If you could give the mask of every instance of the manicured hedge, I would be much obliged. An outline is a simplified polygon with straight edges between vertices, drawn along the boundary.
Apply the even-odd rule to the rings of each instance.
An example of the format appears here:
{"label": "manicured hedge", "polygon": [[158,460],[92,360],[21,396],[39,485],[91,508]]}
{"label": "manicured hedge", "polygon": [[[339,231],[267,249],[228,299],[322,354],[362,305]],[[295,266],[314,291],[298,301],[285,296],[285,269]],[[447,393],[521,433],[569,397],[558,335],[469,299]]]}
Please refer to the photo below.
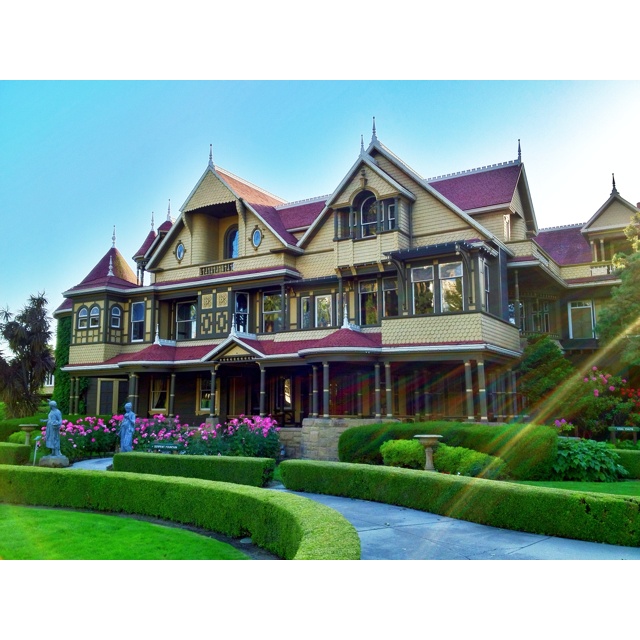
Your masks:
{"label": "manicured hedge", "polygon": [[397,439],[409,439],[418,434],[443,434],[442,442],[448,445],[465,447],[503,459],[506,464],[505,474],[514,479],[546,479],[550,473],[557,454],[557,435],[555,430],[549,427],[536,425],[494,425],[441,421],[410,424],[393,423],[364,425],[348,429],[341,435],[338,448],[340,461],[356,463],[382,465],[382,459],[379,451],[381,444],[388,440]]}
{"label": "manicured hedge", "polygon": [[250,536],[256,544],[285,559],[360,559],[360,544],[357,532],[343,516],[334,510],[305,498],[283,492],[205,480],[140,474],[73,469],[56,469],[0,465],[0,501],[13,504],[36,505],[144,515],[197,526],[233,537]]}
{"label": "manicured hedge", "polygon": [[16,444],[0,442],[0,464],[13,465],[23,465],[28,464],[31,450],[29,446],[22,444]]}
{"label": "manicured hedge", "polygon": [[435,449],[433,456],[434,467],[436,471],[471,477],[479,477],[496,480],[504,477],[505,462],[500,458],[463,447],[453,447],[441,443]]}
{"label": "manicured hedge", "polygon": [[289,490],[335,495],[387,503],[496,527],[526,532],[626,546],[640,546],[640,499],[535,487],[511,483],[398,468],[355,464],[292,460],[281,462],[279,469],[283,482]]}
{"label": "manicured hedge", "polygon": [[640,479],[640,451],[619,449],[615,449],[615,451],[619,456],[619,462],[629,473],[628,479]]}
{"label": "manicured hedge", "polygon": [[226,456],[181,455],[129,452],[116,454],[113,459],[113,470],[168,476],[176,476],[234,483],[259,487],[264,487],[272,480],[275,467],[275,460],[270,458],[255,458]]}

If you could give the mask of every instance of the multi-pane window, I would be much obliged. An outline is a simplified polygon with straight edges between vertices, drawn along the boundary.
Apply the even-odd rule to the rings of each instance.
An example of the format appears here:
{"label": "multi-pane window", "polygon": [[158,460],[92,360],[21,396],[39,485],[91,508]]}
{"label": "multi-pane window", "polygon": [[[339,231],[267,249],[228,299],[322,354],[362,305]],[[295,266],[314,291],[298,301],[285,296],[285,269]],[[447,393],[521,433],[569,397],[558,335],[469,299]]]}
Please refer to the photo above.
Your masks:
{"label": "multi-pane window", "polygon": [[441,296],[441,309],[442,313],[451,312],[463,311],[463,275],[461,262],[456,262],[452,263],[439,264],[439,273]]}
{"label": "multi-pane window", "polygon": [[131,341],[140,341],[144,340],[145,302],[134,302],[131,306]]}
{"label": "multi-pane window", "polygon": [[370,280],[359,283],[359,299],[360,321],[361,326],[378,324],[378,305],[377,280]]}
{"label": "multi-pane window", "polygon": [[393,317],[398,315],[398,297],[397,278],[385,278],[382,280],[383,292],[383,317]]}
{"label": "multi-pane window", "polygon": [[111,309],[111,320],[110,324],[112,328],[117,329],[121,328],[121,315],[122,313],[120,307],[114,305]]}
{"label": "multi-pane window", "polygon": [[167,409],[168,391],[168,386],[169,380],[165,377],[155,377],[151,379],[150,400],[150,411],[153,413],[166,413]]}
{"label": "multi-pane window", "polygon": [[484,266],[484,309],[488,312],[490,308],[490,272],[489,265],[485,263]]}
{"label": "multi-pane window", "polygon": [[411,276],[413,287],[413,314],[425,314],[434,312],[434,270],[433,266],[426,266],[411,269]]}
{"label": "multi-pane window", "polygon": [[595,337],[594,326],[595,325],[593,307],[591,300],[583,300],[569,303],[569,324],[570,338],[577,339],[587,339]]}
{"label": "multi-pane window", "polygon": [[263,294],[262,306],[263,320],[263,332],[270,333],[280,331],[282,327],[282,297],[280,293],[274,293],[270,294]]}
{"label": "multi-pane window", "polygon": [[311,328],[312,324],[311,303],[311,299],[308,295],[301,298],[300,305],[300,327],[304,329]]}
{"label": "multi-pane window", "polygon": [[383,203],[382,216],[382,222],[384,230],[392,230],[396,229],[397,224],[396,215],[396,203],[387,201]]}
{"label": "multi-pane window", "polygon": [[95,305],[91,307],[89,316],[90,316],[89,320],[89,324],[90,328],[95,328],[99,327],[100,321],[100,311],[99,306]]}
{"label": "multi-pane window", "polygon": [[234,318],[235,328],[237,332],[244,333],[248,332],[248,318],[249,298],[249,294],[244,292],[236,292],[235,297],[235,313]]}
{"label": "multi-pane window", "polygon": [[185,302],[183,303],[178,303],[176,311],[176,332],[177,340],[181,340],[192,339],[196,337],[196,326],[197,308],[195,302]]}
{"label": "multi-pane window", "polygon": [[361,233],[361,237],[369,237],[375,235],[377,226],[377,203],[375,197],[371,196],[363,201],[360,207]]}
{"label": "multi-pane window", "polygon": [[86,329],[88,326],[88,309],[83,307],[78,314],[78,329]]}
{"label": "multi-pane window", "polygon": [[330,295],[315,296],[315,315],[316,319],[315,326],[320,328],[332,326],[332,296]]}
{"label": "multi-pane window", "polygon": [[199,380],[199,402],[198,407],[199,413],[209,413],[210,411],[212,399],[211,384],[211,375],[206,376],[201,376]]}

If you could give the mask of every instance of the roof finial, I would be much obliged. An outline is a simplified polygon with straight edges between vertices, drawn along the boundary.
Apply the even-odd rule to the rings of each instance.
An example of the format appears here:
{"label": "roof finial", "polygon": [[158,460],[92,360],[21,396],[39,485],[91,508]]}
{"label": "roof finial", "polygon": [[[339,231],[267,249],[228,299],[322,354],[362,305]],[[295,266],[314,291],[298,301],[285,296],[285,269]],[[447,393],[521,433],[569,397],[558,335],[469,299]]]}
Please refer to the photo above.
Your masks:
{"label": "roof finial", "polygon": [[152,210],[151,219],[151,229],[153,232],[154,228],[154,213]]}
{"label": "roof finial", "polygon": [[363,154],[364,154],[364,147],[363,136],[361,133],[361,142],[360,153]]}
{"label": "roof finial", "polygon": [[171,211],[170,198],[168,202],[168,206],[167,221],[168,221],[172,222],[171,213]]}
{"label": "roof finial", "polygon": [[210,144],[209,162],[209,166],[213,168],[213,163],[212,148],[212,144]]}
{"label": "roof finial", "polygon": [[161,345],[159,331],[159,324],[156,324],[156,328],[154,344],[157,345]]}
{"label": "roof finial", "polygon": [[349,324],[348,311],[348,306],[346,302],[344,305],[343,317],[343,321],[342,328],[346,329],[350,328]]}
{"label": "roof finial", "polygon": [[612,190],[611,195],[619,195],[619,193],[616,188],[615,179],[614,173],[612,173]]}
{"label": "roof finial", "polygon": [[116,229],[115,224],[113,228],[112,243],[112,248],[115,248],[116,244]]}
{"label": "roof finial", "polygon": [[113,266],[113,261],[112,256],[110,256],[109,267],[107,276],[110,277],[114,277]]}
{"label": "roof finial", "polygon": [[378,140],[377,137],[376,130],[375,115],[373,118],[372,138],[372,142]]}
{"label": "roof finial", "polygon": [[521,150],[520,139],[518,139],[518,164],[522,163],[521,162]]}

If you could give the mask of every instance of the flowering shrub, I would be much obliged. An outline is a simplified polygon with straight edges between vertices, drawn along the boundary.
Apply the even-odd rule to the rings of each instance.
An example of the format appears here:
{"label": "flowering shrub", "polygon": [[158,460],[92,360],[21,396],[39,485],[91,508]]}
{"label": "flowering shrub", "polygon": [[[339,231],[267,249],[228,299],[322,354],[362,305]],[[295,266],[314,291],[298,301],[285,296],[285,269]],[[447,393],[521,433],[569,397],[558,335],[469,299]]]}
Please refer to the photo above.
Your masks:
{"label": "flowering shrub", "polygon": [[571,423],[577,428],[578,434],[584,437],[598,437],[606,434],[608,426],[640,426],[640,398],[637,393],[631,398],[633,390],[628,388],[626,380],[601,371],[595,365],[586,376],[576,384],[570,395],[570,401],[564,409],[565,416],[560,420],[555,421],[556,427],[561,427]]}
{"label": "flowering shrub", "polygon": [[[90,417],[84,417],[73,422],[63,419],[60,431],[60,452],[72,461],[93,456],[97,454],[111,453],[115,451],[118,435],[117,430],[110,422],[106,424],[102,418]],[[42,440],[38,443],[44,446],[46,430],[46,424],[41,427]]]}
{"label": "flowering shrub", "polygon": [[[193,455],[223,455],[257,457],[277,457],[279,450],[279,428],[276,421],[270,417],[244,416],[230,420],[223,425],[219,424],[215,425],[204,423],[197,427],[192,427],[187,424],[181,424],[179,417],[169,418],[159,415],[150,418],[137,418],[133,441],[134,451],[158,451],[158,443],[176,445],[178,453],[187,453]],[[110,423],[117,432],[124,416],[118,415],[111,419]]]}

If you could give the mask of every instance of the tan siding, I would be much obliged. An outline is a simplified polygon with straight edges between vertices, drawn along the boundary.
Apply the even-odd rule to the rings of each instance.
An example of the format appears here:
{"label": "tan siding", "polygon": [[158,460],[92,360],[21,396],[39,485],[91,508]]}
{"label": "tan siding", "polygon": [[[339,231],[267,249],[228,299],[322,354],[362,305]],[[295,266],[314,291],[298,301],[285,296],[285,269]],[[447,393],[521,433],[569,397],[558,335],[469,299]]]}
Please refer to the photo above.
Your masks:
{"label": "tan siding", "polygon": [[594,231],[602,228],[615,227],[625,228],[629,224],[633,213],[629,208],[618,201],[613,201],[606,210],[602,212],[596,221],[589,227],[589,232]]}
{"label": "tan siding", "polygon": [[522,201],[520,194],[519,189],[515,189],[513,197],[511,203],[511,207],[521,218],[524,214],[524,209]]}
{"label": "tan siding", "polygon": [[[494,235],[501,240],[505,240],[504,235],[504,212],[493,212],[495,213],[473,215],[474,220],[482,225],[489,233]],[[511,216],[511,221],[513,222],[516,216]]]}
{"label": "tan siding", "polygon": [[235,199],[232,193],[213,173],[209,172],[205,177],[202,182],[186,204],[184,208],[185,212],[193,210],[207,205],[231,202]]}
{"label": "tan siding", "polygon": [[511,216],[511,239],[514,241],[523,240],[527,240],[527,231],[526,224],[524,220],[518,216]]}

